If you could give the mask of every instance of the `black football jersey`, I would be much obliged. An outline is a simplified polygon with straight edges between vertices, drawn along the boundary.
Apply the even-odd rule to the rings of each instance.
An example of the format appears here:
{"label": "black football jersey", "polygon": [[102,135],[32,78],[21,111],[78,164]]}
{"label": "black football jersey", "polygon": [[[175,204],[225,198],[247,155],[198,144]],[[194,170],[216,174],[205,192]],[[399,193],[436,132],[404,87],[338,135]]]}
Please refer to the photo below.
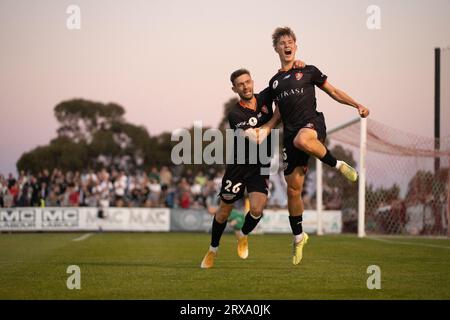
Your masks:
{"label": "black football jersey", "polygon": [[318,68],[312,65],[308,65],[300,69],[291,69],[287,71],[279,71],[269,82],[269,86],[273,100],[278,104],[284,128],[284,135],[289,136],[297,133],[299,129],[303,127],[307,121],[313,118],[317,115],[316,107],[315,86],[322,86],[325,82],[327,78]]}
{"label": "black football jersey", "polygon": [[[255,95],[257,101],[257,105],[255,110],[245,107],[238,103],[232,108],[228,115],[229,124],[231,129],[236,130],[241,129],[245,131],[250,128],[257,128],[268,122],[273,117],[272,100],[271,93],[268,87],[261,92]],[[255,164],[249,162],[249,159],[254,159],[248,156],[251,150],[258,150],[257,160],[257,164],[261,164],[259,154],[259,148],[264,146],[264,144],[258,145],[246,138],[245,141],[245,163]],[[234,140],[234,163],[238,165],[238,148],[237,137]],[[270,134],[267,138],[267,145],[268,151],[264,150],[263,151],[265,155],[271,155],[272,148],[271,143],[271,137]],[[256,148],[250,148],[250,144],[256,145]]]}

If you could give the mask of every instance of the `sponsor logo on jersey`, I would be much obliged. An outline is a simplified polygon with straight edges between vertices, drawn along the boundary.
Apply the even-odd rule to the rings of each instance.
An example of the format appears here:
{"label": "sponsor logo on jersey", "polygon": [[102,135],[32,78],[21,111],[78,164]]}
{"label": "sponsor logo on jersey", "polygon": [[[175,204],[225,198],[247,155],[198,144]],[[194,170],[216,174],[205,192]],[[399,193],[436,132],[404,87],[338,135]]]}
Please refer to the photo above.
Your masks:
{"label": "sponsor logo on jersey", "polygon": [[303,94],[304,90],[304,88],[296,88],[294,89],[286,90],[279,93],[275,99],[277,101],[281,101],[281,100],[290,96],[296,95],[300,95]]}
{"label": "sponsor logo on jersey", "polygon": [[[239,128],[247,125],[247,124],[251,126],[256,126],[258,122],[258,121],[256,117],[252,117],[247,121],[240,122],[236,124],[236,128]],[[262,115],[263,114],[258,114],[257,116],[259,119]]]}
{"label": "sponsor logo on jersey", "polygon": [[272,89],[276,89],[278,85],[278,80],[275,80],[273,83],[272,87],[274,88]]}
{"label": "sponsor logo on jersey", "polygon": [[303,77],[303,73],[301,72],[297,72],[295,75],[296,80],[299,80]]}
{"label": "sponsor logo on jersey", "polygon": [[258,119],[262,117],[262,113],[260,111],[257,115],[257,117]]}
{"label": "sponsor logo on jersey", "polygon": [[290,78],[291,74],[289,74],[287,75],[282,79],[284,80]]}
{"label": "sponsor logo on jersey", "polygon": [[246,125],[248,123],[245,121],[241,122],[240,122],[236,124],[236,128],[238,128]]}
{"label": "sponsor logo on jersey", "polygon": [[261,109],[262,112],[266,114],[268,113],[268,109],[266,105],[263,105]]}

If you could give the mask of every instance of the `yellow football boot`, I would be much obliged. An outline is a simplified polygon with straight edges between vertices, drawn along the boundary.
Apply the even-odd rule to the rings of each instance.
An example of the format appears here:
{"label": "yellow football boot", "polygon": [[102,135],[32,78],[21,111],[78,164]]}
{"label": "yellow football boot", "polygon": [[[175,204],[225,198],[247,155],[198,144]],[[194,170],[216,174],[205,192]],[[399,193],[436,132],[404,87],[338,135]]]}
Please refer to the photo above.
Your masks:
{"label": "yellow football boot", "polygon": [[342,175],[347,179],[352,182],[356,182],[356,181],[358,178],[358,174],[356,170],[345,162],[342,162],[342,163],[338,170],[339,170]]}
{"label": "yellow football boot", "polygon": [[301,261],[303,256],[303,248],[304,246],[307,242],[309,237],[308,236],[304,231],[302,241],[301,241],[297,243],[294,242],[293,247],[293,256],[292,261],[294,265],[298,265]]}
{"label": "yellow football boot", "polygon": [[237,248],[238,256],[243,259],[246,259],[248,256],[248,236],[241,236],[243,237],[239,237],[237,241]]}
{"label": "yellow football boot", "polygon": [[216,257],[217,253],[210,250],[208,250],[208,251],[204,257],[201,263],[201,268],[212,268],[214,264],[214,261]]}

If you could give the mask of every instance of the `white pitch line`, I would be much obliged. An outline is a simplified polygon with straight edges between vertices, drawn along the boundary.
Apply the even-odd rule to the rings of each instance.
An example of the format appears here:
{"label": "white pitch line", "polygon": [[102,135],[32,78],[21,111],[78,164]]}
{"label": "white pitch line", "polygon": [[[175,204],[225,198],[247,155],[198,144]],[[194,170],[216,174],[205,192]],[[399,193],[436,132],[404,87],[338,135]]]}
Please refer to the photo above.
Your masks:
{"label": "white pitch line", "polygon": [[92,233],[87,233],[83,235],[72,240],[73,241],[82,241],[88,238],[94,234]]}
{"label": "white pitch line", "polygon": [[431,244],[419,243],[403,242],[399,241],[395,241],[384,239],[372,237],[367,237],[367,239],[372,240],[388,243],[405,245],[416,246],[430,247],[435,248],[439,248],[446,249],[450,250],[450,247],[446,246],[435,245]]}

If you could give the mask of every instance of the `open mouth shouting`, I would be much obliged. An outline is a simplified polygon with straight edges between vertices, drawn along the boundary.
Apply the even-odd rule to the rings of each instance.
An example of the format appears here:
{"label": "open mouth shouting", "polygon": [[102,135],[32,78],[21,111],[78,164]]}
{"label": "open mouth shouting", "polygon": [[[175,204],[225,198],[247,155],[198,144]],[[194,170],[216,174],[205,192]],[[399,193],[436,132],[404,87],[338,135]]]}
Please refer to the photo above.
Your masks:
{"label": "open mouth shouting", "polygon": [[287,47],[284,51],[284,54],[287,59],[288,59],[292,57],[292,53],[293,53],[292,49],[288,48]]}

